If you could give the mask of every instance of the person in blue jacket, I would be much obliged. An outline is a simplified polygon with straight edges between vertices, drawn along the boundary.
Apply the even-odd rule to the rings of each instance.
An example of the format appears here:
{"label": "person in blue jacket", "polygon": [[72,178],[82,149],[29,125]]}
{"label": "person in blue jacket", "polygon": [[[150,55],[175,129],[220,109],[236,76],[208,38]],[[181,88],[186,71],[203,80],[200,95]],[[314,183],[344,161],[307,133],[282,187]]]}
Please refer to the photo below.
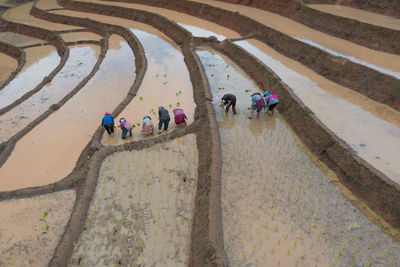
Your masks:
{"label": "person in blue jacket", "polygon": [[110,113],[109,112],[105,112],[105,114],[102,120],[101,125],[104,126],[104,127],[109,135],[113,136],[114,134],[114,119]]}

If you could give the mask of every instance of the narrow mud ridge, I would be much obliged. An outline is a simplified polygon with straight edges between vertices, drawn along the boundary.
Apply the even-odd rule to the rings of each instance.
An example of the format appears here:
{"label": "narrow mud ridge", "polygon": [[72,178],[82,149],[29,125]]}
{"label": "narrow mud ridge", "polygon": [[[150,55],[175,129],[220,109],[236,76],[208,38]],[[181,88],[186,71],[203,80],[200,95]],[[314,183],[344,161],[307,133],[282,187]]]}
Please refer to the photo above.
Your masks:
{"label": "narrow mud ridge", "polygon": [[356,20],[342,17],[322,12],[318,10],[309,7],[299,1],[289,0],[281,1],[269,0],[253,1],[221,0],[216,0],[219,1],[245,5],[273,12],[289,18],[308,26],[319,31],[324,32],[337,37],[342,38],[369,48],[395,54],[400,54],[400,36],[399,32],[395,30],[361,22]]}
{"label": "narrow mud ridge", "polygon": [[365,10],[381,14],[394,17],[400,19],[400,4],[398,1],[382,0],[371,0],[367,1],[351,0],[304,0],[304,3],[311,4],[338,4],[346,6]]}
{"label": "narrow mud ridge", "polygon": [[[330,54],[329,53],[268,27],[261,23],[235,12],[233,12],[201,3],[181,0],[176,1],[136,0],[119,0],[122,2],[135,3],[165,8],[188,14],[206,20],[210,21],[235,31],[242,35],[247,37],[251,36],[265,43],[280,53],[288,57],[300,62],[319,74],[324,76],[330,80],[389,106],[400,111],[400,101],[398,97],[400,81],[391,75],[386,75],[373,69],[357,64],[344,58],[339,58]],[[76,1],[68,1],[70,9],[78,9],[85,11],[92,12],[91,10],[100,9],[99,5]],[[106,4],[108,13],[113,14],[113,10],[116,14],[129,12],[121,7],[113,7]],[[361,80],[353,78],[361,76],[365,78]]]}
{"label": "narrow mud ridge", "polygon": [[324,126],[308,108],[304,106],[294,93],[269,69],[256,59],[240,48],[229,41],[225,41],[217,45],[213,45],[214,48],[231,58],[251,77],[252,77],[263,90],[269,89],[281,96],[280,112],[296,133],[309,148],[317,157],[334,171],[342,182],[358,197],[370,206],[379,215],[396,228],[400,226],[400,207],[393,205],[400,197],[400,185],[392,181],[356,155],[349,146],[342,141],[332,132]]}
{"label": "narrow mud ridge", "polygon": [[0,90],[1,90],[11,82],[19,73],[24,66],[26,62],[26,55],[24,50],[15,46],[5,43],[0,41],[0,52],[1,52],[17,60],[18,64],[17,68],[11,72],[7,79],[5,79],[3,83],[0,84]]}

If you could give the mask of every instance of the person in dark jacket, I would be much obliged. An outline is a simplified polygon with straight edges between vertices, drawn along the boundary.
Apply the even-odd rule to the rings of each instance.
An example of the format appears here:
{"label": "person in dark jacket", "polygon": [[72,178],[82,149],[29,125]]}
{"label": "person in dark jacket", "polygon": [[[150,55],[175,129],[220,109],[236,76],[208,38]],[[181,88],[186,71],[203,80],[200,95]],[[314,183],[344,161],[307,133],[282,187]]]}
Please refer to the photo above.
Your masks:
{"label": "person in dark jacket", "polygon": [[160,105],[158,113],[159,115],[159,122],[158,127],[160,132],[163,124],[164,124],[164,129],[165,131],[168,130],[168,126],[170,121],[170,116],[168,110],[161,106]]}
{"label": "person in dark jacket", "polygon": [[112,116],[109,112],[105,112],[105,114],[102,120],[101,125],[104,126],[104,127],[109,135],[113,136],[114,134],[114,120]]}
{"label": "person in dark jacket", "polygon": [[223,103],[221,103],[221,107],[225,107],[223,106],[227,105],[225,110],[227,114],[228,112],[230,107],[232,106],[232,108],[233,114],[237,114],[236,111],[236,107],[235,109],[236,103],[236,99],[235,95],[231,94],[224,94],[222,98],[220,99],[225,102]]}

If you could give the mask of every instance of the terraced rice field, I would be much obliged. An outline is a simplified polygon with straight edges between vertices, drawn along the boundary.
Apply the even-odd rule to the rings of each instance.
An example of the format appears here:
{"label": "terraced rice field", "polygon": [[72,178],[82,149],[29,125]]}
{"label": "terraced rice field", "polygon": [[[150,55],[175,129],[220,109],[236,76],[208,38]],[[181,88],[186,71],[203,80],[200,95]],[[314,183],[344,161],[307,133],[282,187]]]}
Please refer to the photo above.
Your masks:
{"label": "terraced rice field", "polygon": [[[0,266],[355,266],[400,266],[400,156],[400,49],[398,42],[400,20],[369,11],[337,5],[321,5],[324,1],[309,0],[310,5],[294,1],[251,2],[240,5],[230,1],[196,0],[157,1],[129,0],[113,1],[91,0],[41,0],[11,7],[0,16],[0,216]],[[252,93],[265,91],[278,95],[279,103],[274,113],[263,111],[249,120]],[[221,94],[235,94],[237,114],[223,110],[217,97]],[[168,131],[158,131],[158,106],[166,107],[171,117]],[[100,123],[105,112],[111,112],[115,120],[115,136],[108,135]],[[132,137],[122,140],[118,120],[123,117],[134,126]],[[149,137],[141,134],[143,116],[151,116],[155,129]],[[186,112],[187,126],[175,124],[172,109],[180,107]]]}

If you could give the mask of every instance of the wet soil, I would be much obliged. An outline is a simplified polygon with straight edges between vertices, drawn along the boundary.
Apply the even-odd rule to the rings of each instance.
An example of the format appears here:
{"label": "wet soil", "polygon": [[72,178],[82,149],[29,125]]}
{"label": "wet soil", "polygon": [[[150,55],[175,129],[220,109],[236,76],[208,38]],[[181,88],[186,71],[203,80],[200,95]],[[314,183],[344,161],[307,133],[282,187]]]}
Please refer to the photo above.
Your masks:
{"label": "wet soil", "polygon": [[381,27],[388,28],[398,31],[400,30],[400,19],[395,19],[395,18],[366,11],[354,8],[344,6],[340,5],[329,5],[313,4],[308,6],[314,9],[327,13],[343,17],[349,18],[366,23],[376,25]]}
{"label": "wet soil", "polygon": [[[75,166],[77,160],[83,149],[91,139],[92,135],[100,125],[102,117],[105,111],[114,109],[124,98],[135,79],[135,62],[132,51],[125,41],[115,35],[110,38],[110,49],[95,76],[70,100],[57,111],[36,127],[19,141],[7,161],[0,170],[0,176],[5,178],[0,187],[0,191],[5,191],[32,186],[45,185],[59,180],[69,174]],[[25,168],[20,168],[20,161],[25,162]]]}
{"label": "wet soil", "polygon": [[129,151],[115,153],[106,158],[102,165],[94,198],[90,207],[85,228],[79,240],[76,244],[70,266],[79,266],[129,265],[156,266],[187,266],[194,202],[197,180],[197,160],[196,137],[191,134],[166,143],[160,144],[138,151]]}
{"label": "wet soil", "polygon": [[19,105],[0,117],[0,142],[4,142],[21,130],[43,113],[53,104],[57,103],[86,77],[91,71],[98,58],[100,49],[98,46],[90,45],[80,45],[71,47],[69,57],[62,70],[55,76],[51,82],[46,85],[37,93]]}
{"label": "wet soil", "polygon": [[0,212],[1,216],[0,227],[0,266],[47,266],[48,263],[64,231],[65,226],[71,213],[74,204],[75,196],[75,191],[70,190],[29,198],[24,198],[0,202]]}
{"label": "wet soil", "polygon": [[60,62],[60,58],[54,47],[48,46],[42,46],[40,47],[34,47],[25,50],[26,54],[26,63],[20,72],[9,84],[0,91],[0,109],[8,106],[18,99],[23,95],[36,87],[48,75],[55,69]]}
{"label": "wet soil", "polygon": [[331,182],[338,179],[319,162],[310,156],[276,111],[274,115],[264,114],[252,120],[247,119],[249,112],[247,108],[250,104],[250,92],[245,92],[246,88],[253,91],[257,86],[248,78],[242,75],[230,61],[217,54],[213,54],[207,51],[198,51],[207,75],[214,98],[219,92],[236,94],[238,114],[226,113],[218,107],[219,101],[213,101],[220,127],[223,157],[222,180],[223,187],[222,192],[224,235],[227,254],[232,266],[242,266],[253,265],[257,266],[276,265],[288,266],[301,265],[305,266],[318,265],[326,266],[330,264],[343,266],[352,264],[361,265],[371,263],[383,266],[397,264],[400,253],[400,246],[387,237],[377,226],[372,223],[342,195],[338,187]]}
{"label": "wet soil", "polygon": [[217,1],[207,0],[199,0],[195,2],[200,2],[242,14],[263,24],[295,38],[311,40],[334,51],[350,56],[352,56],[361,60],[392,71],[400,72],[400,64],[396,63],[400,61],[400,55],[395,55],[374,50],[358,45],[342,39],[336,38],[324,33],[315,30],[289,19],[271,12],[266,11],[242,5],[236,5]]}
{"label": "wet soil", "polygon": [[[144,32],[139,30],[131,29],[132,33],[139,39],[144,48],[148,64],[146,74],[135,98],[126,106],[117,119],[117,122],[122,117],[127,119],[131,124],[137,125],[133,130],[133,137],[125,140],[121,140],[121,131],[117,129],[116,134],[112,137],[105,133],[101,142],[106,145],[115,145],[156,136],[158,132],[163,133],[171,132],[177,127],[174,122],[173,109],[179,107],[183,109],[188,118],[187,124],[193,123],[194,118],[195,104],[193,100],[193,93],[191,81],[181,52],[167,42],[155,35]],[[158,112],[159,106],[163,106],[169,111],[171,119],[169,126],[168,131],[158,131]],[[141,133],[142,120],[144,116],[151,116],[154,126],[154,135],[144,137]]]}
{"label": "wet soil", "polygon": [[0,86],[7,80],[10,74],[14,71],[15,71],[18,66],[18,62],[13,58],[5,54],[1,53],[0,54]]}
{"label": "wet soil", "polygon": [[1,32],[0,35],[0,39],[1,41],[17,47],[23,47],[37,45],[42,45],[46,43],[45,41],[39,39],[16,33],[10,32]]}
{"label": "wet soil", "polygon": [[64,8],[58,4],[57,1],[51,0],[38,0],[36,6],[39,8],[45,10],[62,9]]}
{"label": "wet soil", "polygon": [[23,5],[8,10],[1,16],[6,20],[19,23],[38,27],[49,30],[58,31],[80,29],[79,27],[48,22],[43,20],[38,19],[30,15],[29,13],[34,3],[30,2]]}
{"label": "wet soil", "polygon": [[61,36],[64,40],[66,42],[70,43],[74,42],[87,41],[94,41],[98,42],[103,37],[101,36],[91,32],[68,32],[70,33],[65,33],[61,34]]}
{"label": "wet soil", "polygon": [[[332,87],[329,83],[326,85],[324,79],[315,76],[310,79],[297,73],[298,68],[293,71],[291,63],[275,53],[265,45],[257,41],[250,41],[260,47],[263,51],[255,47],[247,41],[241,41],[235,43],[251,53],[269,67],[288,85],[307,107],[309,107],[324,124],[343,140],[348,143],[357,154],[386,175],[395,182],[400,184],[400,167],[397,163],[397,153],[400,149],[400,144],[399,140],[400,134],[400,118],[399,112],[388,109],[390,115],[386,114],[377,117],[368,112],[366,112],[359,107],[348,103],[347,99],[340,99],[321,89],[319,83],[324,87]],[[277,61],[268,55],[272,52],[279,61]],[[389,118],[390,123],[379,118],[380,117]],[[286,61],[286,67],[280,62],[282,59]]]}

